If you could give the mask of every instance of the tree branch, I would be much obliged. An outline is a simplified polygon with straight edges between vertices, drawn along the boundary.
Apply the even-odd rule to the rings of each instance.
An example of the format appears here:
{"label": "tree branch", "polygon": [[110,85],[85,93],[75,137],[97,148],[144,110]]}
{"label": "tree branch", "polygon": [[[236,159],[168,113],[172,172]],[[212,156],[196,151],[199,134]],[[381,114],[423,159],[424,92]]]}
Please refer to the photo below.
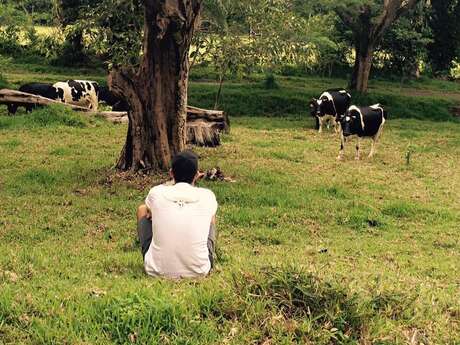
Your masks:
{"label": "tree branch", "polygon": [[356,28],[357,24],[355,19],[352,14],[347,11],[348,10],[342,7],[336,7],[335,10],[335,12],[340,19],[343,23],[345,25],[352,29]]}
{"label": "tree branch", "polygon": [[393,23],[401,16],[410,10],[416,5],[419,0],[384,0],[384,6],[382,14],[378,18],[374,29],[372,33],[376,39],[380,39],[383,35],[387,28]]}

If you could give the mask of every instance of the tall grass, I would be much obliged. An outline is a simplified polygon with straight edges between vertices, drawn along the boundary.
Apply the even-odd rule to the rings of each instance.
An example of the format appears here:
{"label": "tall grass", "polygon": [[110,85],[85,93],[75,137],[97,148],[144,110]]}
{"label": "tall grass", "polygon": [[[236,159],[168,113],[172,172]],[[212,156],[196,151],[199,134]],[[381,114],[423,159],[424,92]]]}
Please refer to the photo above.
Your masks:
{"label": "tall grass", "polygon": [[54,104],[49,106],[36,108],[29,114],[21,115],[14,117],[0,117],[0,128],[9,128],[13,127],[30,128],[34,128],[56,126],[79,127],[86,127],[89,123],[89,118],[76,112],[65,106],[57,104]]}

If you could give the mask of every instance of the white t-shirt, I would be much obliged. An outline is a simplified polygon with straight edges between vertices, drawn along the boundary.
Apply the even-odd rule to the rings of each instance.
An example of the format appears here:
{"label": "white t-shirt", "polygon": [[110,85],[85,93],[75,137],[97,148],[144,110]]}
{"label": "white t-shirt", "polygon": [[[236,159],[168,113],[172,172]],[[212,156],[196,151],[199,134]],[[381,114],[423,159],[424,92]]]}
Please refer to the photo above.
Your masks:
{"label": "white t-shirt", "polygon": [[165,276],[174,278],[185,277],[193,277],[206,275],[210,269],[209,253],[207,243],[212,218],[216,213],[218,205],[214,193],[207,189],[195,187],[186,183],[178,183],[174,185],[159,185],[150,190],[145,202],[152,214],[152,220],[153,238],[144,260],[144,265],[146,273],[153,276]]}

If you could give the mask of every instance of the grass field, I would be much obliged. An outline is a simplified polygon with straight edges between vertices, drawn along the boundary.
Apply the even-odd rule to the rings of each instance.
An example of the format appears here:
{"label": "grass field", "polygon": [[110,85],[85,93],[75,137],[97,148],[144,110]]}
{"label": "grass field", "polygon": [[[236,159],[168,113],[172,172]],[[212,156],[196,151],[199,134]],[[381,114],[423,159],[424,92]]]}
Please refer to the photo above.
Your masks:
{"label": "grass field", "polygon": [[[135,237],[135,207],[142,202],[150,187],[166,178],[162,176],[133,177],[118,174],[111,169],[124,142],[126,127],[63,112],[59,107],[14,117],[0,117],[0,344],[107,344],[111,343],[190,344],[460,344],[460,248],[458,231],[460,222],[460,122],[394,118],[388,121],[374,160],[354,161],[352,143],[347,148],[345,163],[336,161],[339,139],[329,131],[321,135],[312,129],[313,121],[303,113],[276,113],[279,117],[242,116],[232,118],[232,130],[218,149],[197,148],[203,170],[219,165],[236,183],[200,183],[214,191],[218,199],[219,259],[217,270],[205,279],[177,281],[151,279],[143,273],[141,256]],[[444,92],[439,84],[405,87],[413,101],[429,102]],[[40,72],[15,66],[4,73],[12,84],[40,79]],[[281,80],[280,98],[296,88],[301,94],[301,79]],[[340,81],[305,79],[307,93]],[[201,92],[212,85],[204,82],[192,85],[190,97],[198,102]],[[389,93],[399,94],[397,83],[379,82],[374,85]],[[244,94],[244,82],[228,86],[231,92]],[[77,71],[55,71],[53,75],[63,79]],[[418,89],[427,89],[430,95],[411,95]],[[457,84],[443,84],[455,94]],[[364,151],[369,151],[369,142],[363,143]]]}

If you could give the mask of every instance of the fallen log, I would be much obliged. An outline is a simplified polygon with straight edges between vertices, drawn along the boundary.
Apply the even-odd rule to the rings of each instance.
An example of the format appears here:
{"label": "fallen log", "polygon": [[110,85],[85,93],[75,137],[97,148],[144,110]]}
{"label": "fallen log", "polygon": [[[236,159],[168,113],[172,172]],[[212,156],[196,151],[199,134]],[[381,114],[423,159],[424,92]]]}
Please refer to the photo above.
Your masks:
{"label": "fallen log", "polygon": [[220,138],[221,139],[220,133],[226,130],[226,124],[219,122],[208,122],[203,119],[198,120],[187,121],[187,142],[193,144],[201,146],[215,147],[221,144]]}
{"label": "fallen log", "polygon": [[[230,127],[229,120],[224,111],[203,109],[191,106],[187,106],[187,142],[194,145],[212,147],[220,145],[220,134],[223,132],[228,132]],[[101,116],[113,123],[129,123],[128,112],[100,111],[95,112],[87,108],[61,102],[43,97],[14,90],[6,89],[0,89],[0,104],[10,104],[14,103],[20,106],[28,104],[41,105],[60,104],[71,108],[77,111],[81,111],[88,115],[94,115]]]}
{"label": "fallen log", "polygon": [[59,104],[67,106],[75,110],[87,112],[91,111],[90,109],[70,104],[63,103],[59,101],[50,99],[40,96],[9,89],[0,89],[0,104],[17,104],[20,106],[24,106],[25,104],[42,105]]}

